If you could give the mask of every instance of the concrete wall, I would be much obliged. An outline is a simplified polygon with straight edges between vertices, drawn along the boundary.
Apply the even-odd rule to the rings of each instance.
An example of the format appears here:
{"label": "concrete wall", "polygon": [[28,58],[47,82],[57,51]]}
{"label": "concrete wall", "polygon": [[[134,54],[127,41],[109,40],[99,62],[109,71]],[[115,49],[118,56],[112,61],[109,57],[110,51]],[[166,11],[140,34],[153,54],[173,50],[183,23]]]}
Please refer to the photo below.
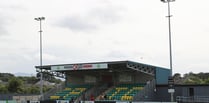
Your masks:
{"label": "concrete wall", "polygon": [[22,95],[24,96],[13,96],[13,100],[20,101],[18,102],[25,101],[38,101],[40,99],[40,95],[28,95],[30,96],[24,95],[26,96]]}
{"label": "concrete wall", "polygon": [[[113,84],[124,83],[148,83],[146,82],[154,79],[154,77],[144,73],[135,71],[119,72],[111,72],[107,71],[101,72],[84,71],[80,71],[78,72],[72,72],[69,74],[67,74],[67,83],[78,84],[82,84],[86,83],[85,81],[85,77],[88,76],[94,77],[96,78],[96,82],[94,83],[108,82],[115,83]],[[129,82],[129,80],[127,81],[121,81],[121,75],[124,75],[131,78]],[[113,81],[103,81],[102,79],[103,77],[101,76],[111,76],[112,80]],[[126,79],[125,77],[124,80]]]}

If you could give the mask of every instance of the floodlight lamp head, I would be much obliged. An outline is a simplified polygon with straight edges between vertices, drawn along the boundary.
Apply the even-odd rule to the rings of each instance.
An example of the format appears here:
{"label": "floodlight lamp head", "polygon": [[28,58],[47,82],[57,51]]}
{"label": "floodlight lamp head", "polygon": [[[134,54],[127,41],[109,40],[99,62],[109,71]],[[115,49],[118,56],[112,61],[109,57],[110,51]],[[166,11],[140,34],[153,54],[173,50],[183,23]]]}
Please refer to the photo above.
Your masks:
{"label": "floodlight lamp head", "polygon": [[166,1],[167,0],[162,0],[160,1],[165,3]]}
{"label": "floodlight lamp head", "polygon": [[176,0],[161,0],[161,2],[167,3],[168,2],[174,2]]}
{"label": "floodlight lamp head", "polygon": [[37,18],[35,18],[33,19],[39,21],[39,19]]}
{"label": "floodlight lamp head", "polygon": [[34,19],[38,21],[45,20],[45,17],[38,17]]}
{"label": "floodlight lamp head", "polygon": [[41,20],[45,20],[45,17],[40,17]]}

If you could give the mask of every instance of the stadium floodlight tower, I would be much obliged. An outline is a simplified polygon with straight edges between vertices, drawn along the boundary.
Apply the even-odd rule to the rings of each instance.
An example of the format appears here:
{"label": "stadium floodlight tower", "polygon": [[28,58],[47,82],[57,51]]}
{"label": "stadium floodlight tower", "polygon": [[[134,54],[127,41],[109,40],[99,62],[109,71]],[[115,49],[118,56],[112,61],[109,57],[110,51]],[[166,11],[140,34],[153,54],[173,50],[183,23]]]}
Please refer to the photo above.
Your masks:
{"label": "stadium floodlight tower", "polygon": [[[42,31],[43,33],[42,28],[42,20],[45,20],[45,17],[38,17],[34,19],[40,22],[40,32],[39,30],[40,36],[40,67],[42,68]],[[41,74],[40,81],[40,89],[41,101],[44,97],[43,96],[43,76],[42,69],[41,70],[40,76]]]}
{"label": "stadium floodlight tower", "polygon": [[174,82],[172,76],[173,72],[172,63],[172,46],[171,42],[172,44],[171,39],[171,20],[169,19],[173,16],[170,14],[170,2],[174,2],[176,0],[160,0],[164,3],[167,3],[168,5],[168,16],[165,17],[168,17],[168,22],[169,36],[169,50],[170,64],[170,77],[168,79],[168,83],[169,87],[168,91],[171,95],[171,102],[175,101],[174,100],[174,95],[173,95],[175,91],[173,85],[174,87]]}

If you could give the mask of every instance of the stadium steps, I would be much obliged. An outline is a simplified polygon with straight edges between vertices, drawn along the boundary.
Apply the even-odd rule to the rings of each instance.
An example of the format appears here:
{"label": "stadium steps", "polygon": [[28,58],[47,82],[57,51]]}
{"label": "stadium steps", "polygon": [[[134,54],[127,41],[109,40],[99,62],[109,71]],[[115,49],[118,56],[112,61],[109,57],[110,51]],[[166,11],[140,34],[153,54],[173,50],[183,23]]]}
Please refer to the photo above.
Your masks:
{"label": "stadium steps", "polygon": [[100,93],[101,94],[97,96],[95,100],[100,100],[102,95],[103,97],[105,93],[106,94],[112,90],[114,87],[115,89],[115,86],[111,86],[111,87],[108,88],[107,86],[104,91]]}
{"label": "stadium steps", "polygon": [[58,92],[63,90],[65,87],[65,83],[63,82],[59,84],[58,84],[53,88],[47,92],[45,93],[44,94],[44,100],[46,100],[50,99],[50,95],[51,96]]}

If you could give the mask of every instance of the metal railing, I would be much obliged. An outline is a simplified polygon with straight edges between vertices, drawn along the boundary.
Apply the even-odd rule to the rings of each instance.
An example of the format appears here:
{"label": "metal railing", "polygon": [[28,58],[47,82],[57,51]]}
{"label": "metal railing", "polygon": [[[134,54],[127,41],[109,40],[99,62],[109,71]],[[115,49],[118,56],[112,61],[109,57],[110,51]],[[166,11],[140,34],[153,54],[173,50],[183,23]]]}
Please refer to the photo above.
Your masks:
{"label": "metal railing", "polygon": [[191,96],[187,97],[183,96],[177,96],[176,99],[177,102],[180,103],[209,103],[209,96]]}
{"label": "metal railing", "polygon": [[155,79],[151,80],[153,81],[148,81],[146,85],[144,86],[143,90],[142,90],[135,95],[134,97],[134,101],[148,101],[152,99],[154,95],[154,93],[156,86],[155,88],[156,82],[155,84]]}
{"label": "metal railing", "polygon": [[53,88],[47,92],[45,93],[44,94],[44,98],[42,99],[46,100],[49,99],[50,96],[55,94],[56,93],[63,90],[65,87],[65,83],[64,82],[59,84],[58,84]]}
{"label": "metal railing", "polygon": [[155,80],[154,79],[152,80],[147,82],[147,83],[144,87],[144,89],[137,93],[134,97],[134,101],[148,101],[152,99],[154,95],[154,89],[156,88],[155,85]]}

